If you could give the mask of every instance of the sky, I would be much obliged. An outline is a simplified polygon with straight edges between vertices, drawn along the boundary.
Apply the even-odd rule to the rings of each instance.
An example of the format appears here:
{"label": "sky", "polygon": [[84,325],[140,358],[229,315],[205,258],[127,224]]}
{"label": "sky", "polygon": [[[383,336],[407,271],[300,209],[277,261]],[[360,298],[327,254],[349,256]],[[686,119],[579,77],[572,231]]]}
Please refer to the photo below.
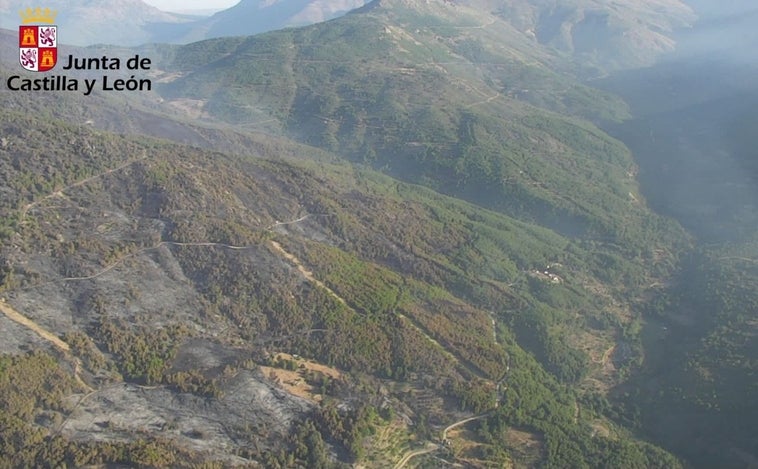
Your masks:
{"label": "sky", "polygon": [[165,11],[186,11],[196,9],[205,10],[212,9],[219,10],[228,8],[238,3],[241,0],[143,0],[145,3]]}

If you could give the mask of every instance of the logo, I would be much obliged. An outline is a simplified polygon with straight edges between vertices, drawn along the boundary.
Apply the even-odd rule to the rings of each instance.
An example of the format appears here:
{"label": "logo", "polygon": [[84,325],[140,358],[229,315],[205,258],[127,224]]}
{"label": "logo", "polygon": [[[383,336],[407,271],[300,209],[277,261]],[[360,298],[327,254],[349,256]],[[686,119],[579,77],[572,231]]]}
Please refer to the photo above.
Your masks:
{"label": "logo", "polygon": [[57,49],[57,27],[54,23],[57,12],[46,8],[38,7],[34,9],[30,8],[20,11],[22,25],[19,26],[19,60],[23,68],[30,71],[45,72],[55,67],[58,58]]}

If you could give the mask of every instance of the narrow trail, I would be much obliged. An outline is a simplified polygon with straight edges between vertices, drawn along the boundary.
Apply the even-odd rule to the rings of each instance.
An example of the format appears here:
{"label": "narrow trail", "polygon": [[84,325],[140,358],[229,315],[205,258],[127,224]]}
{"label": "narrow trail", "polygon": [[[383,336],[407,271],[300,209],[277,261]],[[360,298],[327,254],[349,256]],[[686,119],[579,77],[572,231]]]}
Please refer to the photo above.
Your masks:
{"label": "narrow trail", "polygon": [[138,158],[132,159],[125,162],[120,165],[96,174],[75,182],[27,204],[21,209],[21,214],[20,221],[24,221],[30,209],[49,199],[56,197],[63,197],[63,192],[75,187],[79,187],[92,181],[127,167],[139,161],[145,160],[148,157],[146,153]]}
{"label": "narrow trail", "polygon": [[[288,260],[293,263],[304,277],[326,291],[343,304],[349,307],[346,301],[325,284],[313,276],[313,273],[305,268],[298,258],[288,252],[277,241],[270,241],[273,248],[280,253]],[[395,469],[401,469],[414,457],[435,452],[443,447],[436,443],[428,442],[425,448],[417,449],[406,453],[395,465]],[[463,362],[451,352],[417,325],[408,317],[400,313],[396,313],[415,328],[428,340],[440,348],[450,358],[460,365],[471,371],[469,366],[465,366]],[[460,420],[449,425],[442,430],[442,440],[444,441],[447,437],[447,433],[454,428],[472,421],[486,417],[490,412],[482,414]]]}
{"label": "narrow trail", "polygon": [[611,357],[616,348],[616,345],[614,344],[605,351],[602,357],[600,362],[604,365],[606,365]]}
{"label": "narrow trail", "polygon": [[[70,346],[54,334],[39,325],[16,310],[2,299],[0,299],[0,311],[8,318],[32,331],[61,351],[72,359],[74,367],[74,377],[81,387],[93,393],[94,389],[84,382],[80,376],[81,366],[79,359],[72,356]],[[94,279],[108,273],[126,260],[145,252],[157,249],[165,245],[170,245],[182,247],[216,247],[233,250],[242,250],[251,249],[258,246],[254,245],[241,246],[215,242],[184,242],[162,241],[155,245],[139,249],[124,256],[105,268],[91,275],[62,278],[25,287],[18,290],[26,290],[60,282],[81,281]],[[307,279],[328,292],[336,299],[347,306],[347,302],[327,286],[313,276],[312,272],[308,271],[296,257],[285,251],[279,243],[272,241],[272,246],[294,264]],[[296,223],[304,220],[311,215],[309,214],[288,222],[275,222],[269,229],[279,225]],[[71,186],[83,184],[106,173],[103,173],[78,182]],[[112,172],[134,162],[132,161],[106,172]],[[27,210],[37,203],[42,202],[43,198],[27,206]],[[57,192],[45,197],[50,198],[61,191]]]}
{"label": "narrow trail", "polygon": [[474,416],[455,422],[447,427],[442,431],[442,439],[443,441],[447,439],[447,433],[454,428],[463,425],[468,422],[480,419],[490,415],[490,412]]}
{"label": "narrow trail", "polygon": [[94,389],[88,386],[87,387],[89,392],[81,397],[58,427],[53,433],[53,435],[58,435],[66,425],[75,412],[79,409],[84,402],[86,400],[98,392],[103,392],[113,388],[120,387],[127,385],[135,387],[144,390],[148,390],[164,388],[167,386],[165,385],[145,386],[132,383],[119,382],[105,386],[99,389]]}
{"label": "narrow trail", "polygon": [[460,366],[466,368],[459,358],[457,357],[434,338],[430,335],[412,319],[401,313],[395,312],[395,315],[406,321],[410,325],[429,342],[437,347],[449,358],[455,362]]}
{"label": "narrow trail", "polygon": [[[141,248],[125,255],[99,271],[93,274],[84,276],[66,277],[39,283],[19,288],[13,290],[24,291],[60,282],[81,281],[94,279],[107,273],[125,261],[130,258],[151,250],[155,250],[165,245],[169,245],[181,247],[216,247],[234,250],[243,250],[255,248],[258,245],[232,245],[224,243],[212,242],[184,242],[162,241],[154,245]],[[269,231],[278,226],[299,223],[312,216],[329,216],[326,214],[307,214],[297,219],[285,222],[276,222],[265,229]],[[318,282],[311,273],[303,268],[304,272],[309,274],[313,281]],[[276,243],[280,252],[284,252],[281,246]],[[340,298],[332,292],[339,300],[345,304],[344,300]],[[301,268],[303,264],[299,264]]]}
{"label": "narrow trail", "polygon": [[497,20],[494,18],[489,18],[488,22],[479,25],[469,26],[454,26],[451,28],[458,30],[467,30],[484,29],[489,26],[493,25]]}
{"label": "narrow trail", "polygon": [[295,224],[301,222],[312,216],[311,214],[307,214],[297,219],[285,222],[281,222],[277,221],[274,224],[270,225],[265,229],[270,230],[278,226],[293,224]]}
{"label": "narrow trail", "polygon": [[440,449],[439,445],[432,443],[428,443],[426,447],[422,449],[419,449],[407,452],[398,463],[394,467],[394,469],[401,469],[414,457],[434,452]]}
{"label": "narrow trail", "polygon": [[[345,299],[340,296],[328,286],[314,276],[313,272],[307,269],[298,258],[284,249],[281,244],[276,241],[270,240],[272,247],[289,261],[294,264],[300,273],[309,281],[328,292],[331,296],[344,305],[354,311]],[[483,379],[488,379],[480,370],[455,354],[430,335],[418,324],[412,319],[400,313],[394,312],[397,316],[406,321],[426,339],[440,349],[449,358],[463,368]],[[306,215],[295,220],[287,222],[278,222],[270,226],[272,227],[280,225],[296,223],[304,220],[310,216]]]}
{"label": "narrow trail", "polygon": [[349,306],[345,300],[324,283],[314,277],[313,273],[305,268],[298,258],[288,252],[277,242],[272,240],[270,243],[276,251],[283,255],[288,260],[295,265],[300,273],[308,280],[317,286],[323,289],[341,303],[349,308]]}
{"label": "narrow trail", "polygon": [[[428,442],[425,448],[423,448],[406,452],[400,460],[395,464],[394,469],[401,469],[412,459],[418,456],[431,453],[437,451],[443,447],[442,445],[432,442]],[[485,413],[470,417],[454,422],[442,430],[441,435],[441,441],[447,441],[447,433],[451,430],[466,423],[486,417],[490,415],[490,412]]]}
{"label": "narrow trail", "polygon": [[406,321],[415,329],[427,340],[436,346],[449,358],[455,362],[459,366],[478,378],[488,381],[492,381],[488,375],[482,370],[469,360],[457,353],[453,347],[447,347],[431,336],[424,325],[413,318],[396,311],[393,313],[398,317]]}
{"label": "narrow trail", "polygon": [[492,312],[490,312],[491,317],[491,321],[493,332],[492,330],[493,336],[493,342],[497,345],[499,345],[497,338],[497,326],[496,321]]}
{"label": "narrow trail", "polygon": [[492,101],[501,97],[501,93],[498,92],[492,96],[490,96],[485,99],[472,103],[466,105],[465,107],[467,108],[471,108],[480,105],[488,103]]}
{"label": "narrow trail", "polygon": [[70,412],[66,416],[57,428],[52,434],[54,436],[59,435],[65,426],[69,421],[72,415],[78,410],[85,400],[100,391],[89,387],[89,392],[84,395],[79,399]]}
{"label": "narrow trail", "polygon": [[153,246],[145,247],[125,255],[101,270],[93,274],[85,276],[66,277],[39,283],[15,289],[13,290],[24,291],[43,286],[63,282],[91,280],[101,276],[107,273],[125,261],[130,258],[151,250],[155,250],[165,245],[170,245],[182,247],[219,247],[234,250],[244,250],[256,247],[255,245],[243,246],[239,246],[213,242],[185,242],[162,241]]}
{"label": "narrow trail", "polygon": [[758,263],[758,259],[755,259],[737,256],[725,256],[717,259],[718,260],[739,260],[747,262],[756,263]]}

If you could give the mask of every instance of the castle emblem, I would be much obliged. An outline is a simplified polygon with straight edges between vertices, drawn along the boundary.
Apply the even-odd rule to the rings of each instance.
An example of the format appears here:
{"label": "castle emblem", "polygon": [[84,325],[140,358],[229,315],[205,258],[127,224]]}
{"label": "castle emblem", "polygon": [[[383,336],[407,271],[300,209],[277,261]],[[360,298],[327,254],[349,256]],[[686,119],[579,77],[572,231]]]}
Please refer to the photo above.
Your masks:
{"label": "castle emblem", "polygon": [[19,60],[23,68],[30,71],[44,72],[53,69],[57,62],[57,27],[54,23],[57,12],[49,9],[38,7],[34,9],[30,8],[20,11],[21,21],[19,28]]}

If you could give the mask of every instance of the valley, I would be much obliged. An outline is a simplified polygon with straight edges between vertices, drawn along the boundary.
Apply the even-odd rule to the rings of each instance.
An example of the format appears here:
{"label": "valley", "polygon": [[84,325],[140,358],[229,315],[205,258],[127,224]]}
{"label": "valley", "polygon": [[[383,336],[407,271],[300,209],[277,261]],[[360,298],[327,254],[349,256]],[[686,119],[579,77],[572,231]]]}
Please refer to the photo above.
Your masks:
{"label": "valley", "polygon": [[[750,394],[756,329],[752,314],[758,280],[754,266],[758,253],[755,248],[755,224],[758,213],[753,150],[747,149],[738,129],[754,126],[753,106],[756,90],[749,78],[754,72],[754,66],[722,50],[719,58],[678,56],[653,68],[609,79],[603,85],[623,95],[639,117],[619,126],[611,126],[609,131],[627,143],[640,165],[640,182],[651,206],[679,221],[696,239],[696,248],[685,257],[672,281],[659,290],[650,310],[645,335],[646,359],[640,374],[619,390],[641,414],[640,427],[702,467],[717,465],[750,466],[756,462],[749,449],[755,445],[749,418],[755,413],[751,404],[737,396]],[[683,50],[689,50],[688,42],[696,38],[685,39]],[[677,426],[686,420],[687,430]]]}
{"label": "valley", "polygon": [[[755,461],[754,359],[756,322],[755,160],[750,144],[755,116],[751,65],[686,54],[701,28],[692,26],[697,12],[680,1],[621,2],[612,9],[576,0],[557,7],[534,1],[433,2],[380,0],[331,21],[250,36],[225,37],[180,45],[71,48],[78,56],[151,57],[153,89],[122,93],[0,92],[0,455],[0,467],[38,466],[257,467],[743,467]],[[15,31],[3,31],[0,74],[18,73]]]}

